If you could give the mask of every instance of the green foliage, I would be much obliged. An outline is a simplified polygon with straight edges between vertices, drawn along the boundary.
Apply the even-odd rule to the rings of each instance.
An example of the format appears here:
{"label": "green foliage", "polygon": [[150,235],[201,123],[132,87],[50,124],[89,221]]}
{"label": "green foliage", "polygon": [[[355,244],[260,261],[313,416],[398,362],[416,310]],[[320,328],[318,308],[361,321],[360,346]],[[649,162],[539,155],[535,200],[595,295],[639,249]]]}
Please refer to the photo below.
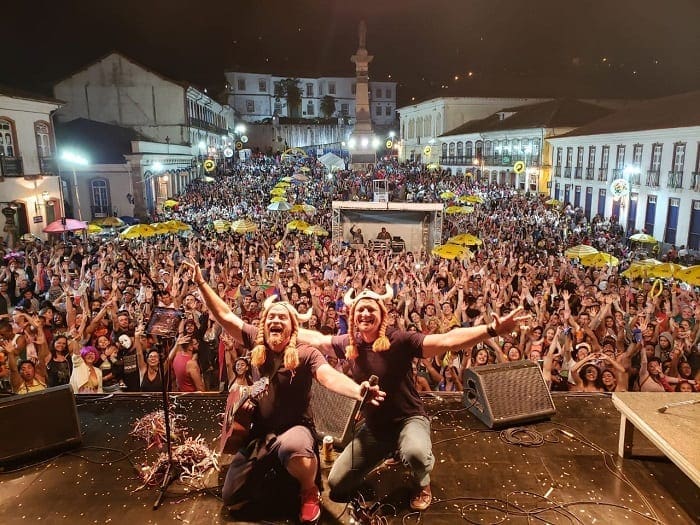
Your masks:
{"label": "green foliage", "polygon": [[332,117],[336,110],[335,100],[333,96],[329,95],[325,95],[321,101],[320,109],[323,115],[327,118]]}

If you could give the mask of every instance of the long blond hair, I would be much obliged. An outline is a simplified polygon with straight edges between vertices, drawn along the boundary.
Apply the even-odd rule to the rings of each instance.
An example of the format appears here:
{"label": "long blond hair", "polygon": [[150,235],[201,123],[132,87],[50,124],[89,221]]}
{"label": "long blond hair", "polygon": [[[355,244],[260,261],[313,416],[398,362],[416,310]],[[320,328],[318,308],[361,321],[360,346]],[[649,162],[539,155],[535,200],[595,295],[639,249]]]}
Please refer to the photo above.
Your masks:
{"label": "long blond hair", "polygon": [[289,370],[295,370],[299,363],[299,359],[297,347],[297,340],[300,322],[308,321],[311,313],[304,314],[300,314],[293,305],[287,302],[276,302],[277,296],[272,294],[263,304],[263,308],[258,325],[258,329],[255,341],[255,346],[251,353],[251,364],[257,367],[262,366],[266,360],[266,350],[264,334],[265,321],[268,314],[273,306],[281,306],[285,308],[289,314],[292,324],[292,331],[289,342],[284,351],[284,366]]}

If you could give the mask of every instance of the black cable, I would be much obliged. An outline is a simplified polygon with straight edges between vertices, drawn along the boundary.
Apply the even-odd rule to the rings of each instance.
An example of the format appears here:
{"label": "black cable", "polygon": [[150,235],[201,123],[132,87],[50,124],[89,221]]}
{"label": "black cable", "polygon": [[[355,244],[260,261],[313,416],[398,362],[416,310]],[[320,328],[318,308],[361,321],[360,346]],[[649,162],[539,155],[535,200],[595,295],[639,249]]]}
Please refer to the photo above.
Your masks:
{"label": "black cable", "polygon": [[542,446],[545,442],[544,436],[536,430],[525,427],[516,427],[507,429],[501,431],[499,435],[500,439],[506,443],[512,445],[516,445],[524,447],[537,447]]}

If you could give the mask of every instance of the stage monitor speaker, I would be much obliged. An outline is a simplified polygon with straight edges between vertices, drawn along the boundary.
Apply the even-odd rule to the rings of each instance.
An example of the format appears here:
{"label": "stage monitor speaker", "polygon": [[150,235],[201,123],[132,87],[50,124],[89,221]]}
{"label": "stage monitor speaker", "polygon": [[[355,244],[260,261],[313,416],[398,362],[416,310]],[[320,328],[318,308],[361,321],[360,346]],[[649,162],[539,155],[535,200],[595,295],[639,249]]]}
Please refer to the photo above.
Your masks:
{"label": "stage monitor speaker", "polygon": [[355,419],[358,413],[360,402],[328,390],[315,380],[313,380],[311,392],[311,404],[317,436],[320,440],[327,435],[332,436],[336,447],[344,448],[352,438]]}
{"label": "stage monitor speaker", "polygon": [[0,399],[0,420],[5,431],[0,442],[0,466],[18,462],[23,459],[51,452],[63,451],[80,445],[82,440],[74,395],[68,384],[39,391]]}
{"label": "stage monitor speaker", "polygon": [[466,369],[463,375],[463,402],[469,411],[490,428],[500,428],[550,418],[556,411],[548,388],[538,365],[530,361],[518,361],[508,363],[475,367]]}

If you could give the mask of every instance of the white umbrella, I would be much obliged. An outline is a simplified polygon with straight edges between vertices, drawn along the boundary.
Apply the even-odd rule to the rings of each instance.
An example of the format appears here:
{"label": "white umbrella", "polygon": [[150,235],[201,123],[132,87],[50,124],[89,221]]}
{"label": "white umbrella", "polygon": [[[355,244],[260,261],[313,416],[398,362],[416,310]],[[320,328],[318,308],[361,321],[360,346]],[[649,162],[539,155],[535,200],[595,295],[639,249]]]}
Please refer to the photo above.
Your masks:
{"label": "white umbrella", "polygon": [[267,208],[270,211],[289,211],[292,207],[288,202],[284,201],[279,201],[281,202],[274,202],[268,205]]}

